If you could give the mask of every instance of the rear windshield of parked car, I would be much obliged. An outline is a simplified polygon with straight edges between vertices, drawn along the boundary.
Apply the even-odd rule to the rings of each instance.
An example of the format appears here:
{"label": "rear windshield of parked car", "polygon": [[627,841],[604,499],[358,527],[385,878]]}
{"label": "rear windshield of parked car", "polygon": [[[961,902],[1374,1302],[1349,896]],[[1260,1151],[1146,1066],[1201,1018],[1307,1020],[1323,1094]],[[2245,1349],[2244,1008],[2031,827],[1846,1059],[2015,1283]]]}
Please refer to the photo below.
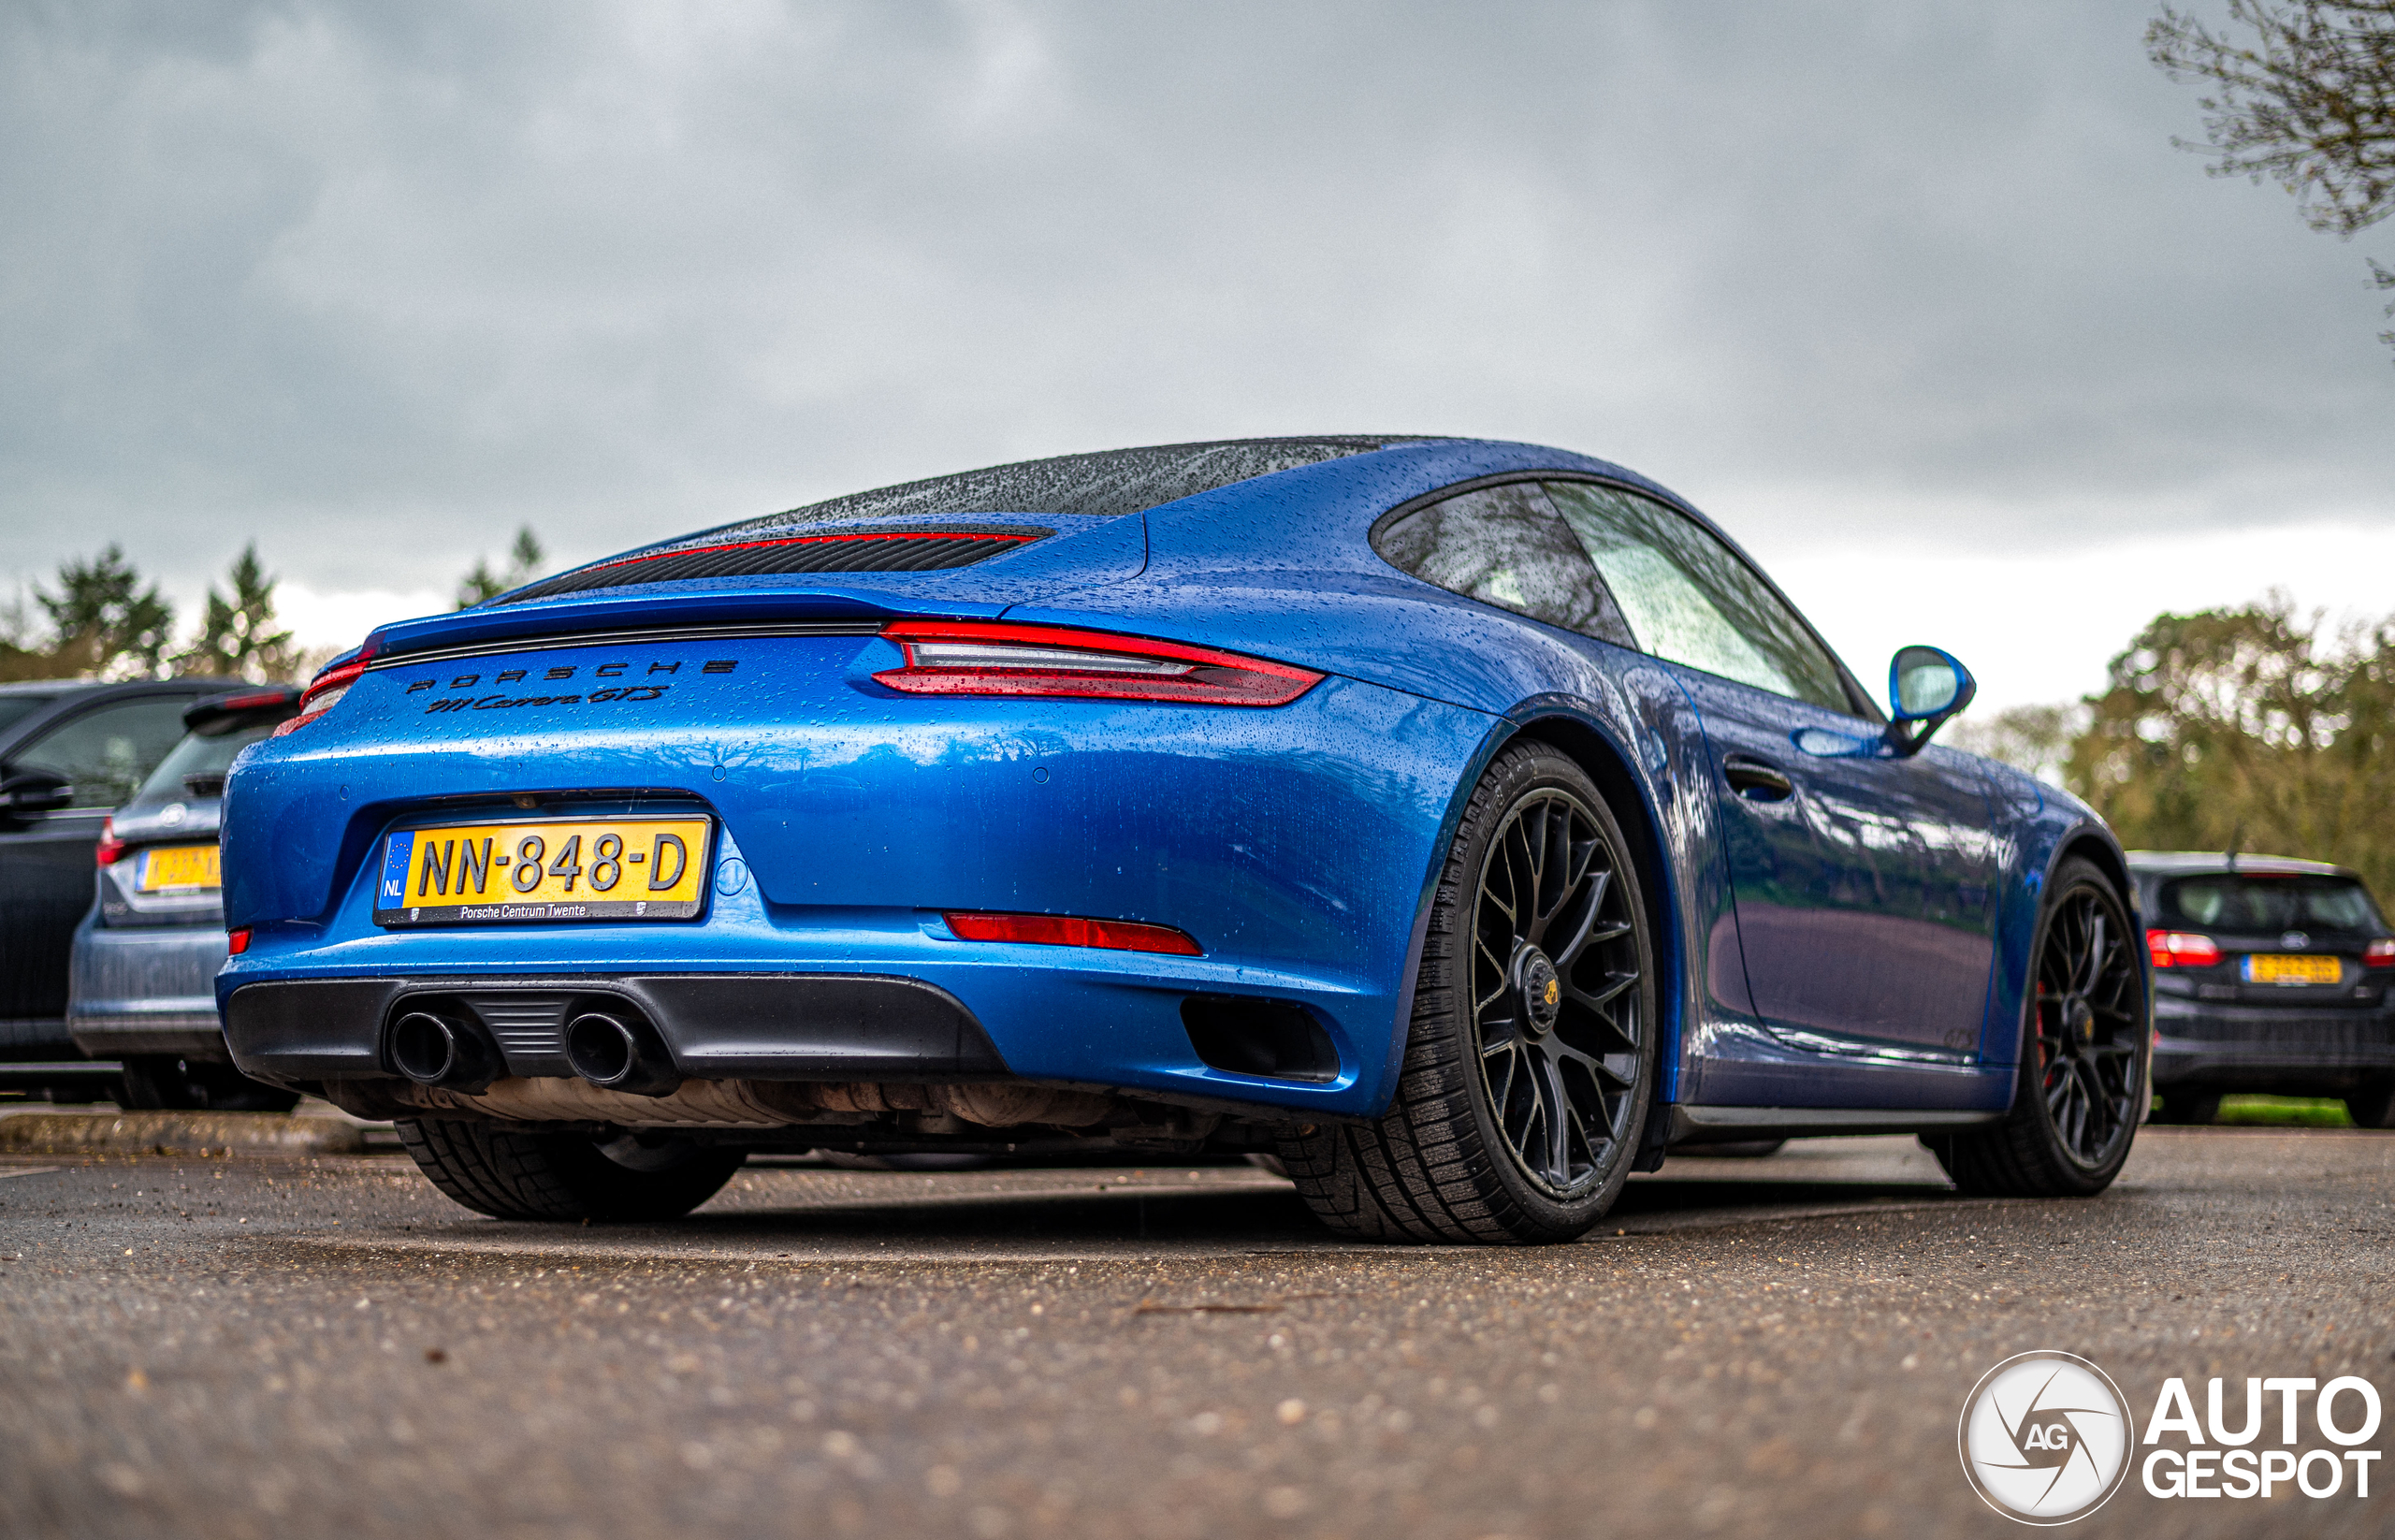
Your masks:
{"label": "rear windshield of parked car", "polygon": [[[143,785],[135,800],[138,804],[165,803],[217,794],[233,761],[242,748],[269,735],[277,722],[274,719],[242,720],[237,719],[219,724],[214,734],[190,734],[176,745]],[[196,785],[186,783],[187,777],[199,782]]]}
{"label": "rear windshield of parked car", "polygon": [[2357,881],[2340,877],[2223,875],[2182,879],[2163,885],[2159,895],[2163,917],[2171,923],[2231,932],[2274,932],[2289,930],[2377,934],[2386,927],[2368,892]]}

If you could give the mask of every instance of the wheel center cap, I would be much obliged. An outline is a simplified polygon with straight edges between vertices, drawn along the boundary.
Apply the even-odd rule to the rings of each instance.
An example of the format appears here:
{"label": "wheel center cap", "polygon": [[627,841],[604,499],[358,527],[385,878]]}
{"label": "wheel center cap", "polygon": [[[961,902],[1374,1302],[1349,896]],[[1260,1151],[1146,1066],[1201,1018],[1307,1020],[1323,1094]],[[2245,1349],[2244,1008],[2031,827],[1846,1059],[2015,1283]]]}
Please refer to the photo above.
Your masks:
{"label": "wheel center cap", "polygon": [[2095,1018],[2091,1006],[2083,997],[2073,995],[2066,1001],[2063,1010],[2063,1023],[2067,1036],[2080,1042],[2091,1042],[2095,1035]]}
{"label": "wheel center cap", "polygon": [[1547,957],[1534,947],[1525,947],[1517,966],[1517,977],[1526,1022],[1533,1035],[1544,1035],[1553,1028],[1560,1013],[1561,987],[1559,974]]}

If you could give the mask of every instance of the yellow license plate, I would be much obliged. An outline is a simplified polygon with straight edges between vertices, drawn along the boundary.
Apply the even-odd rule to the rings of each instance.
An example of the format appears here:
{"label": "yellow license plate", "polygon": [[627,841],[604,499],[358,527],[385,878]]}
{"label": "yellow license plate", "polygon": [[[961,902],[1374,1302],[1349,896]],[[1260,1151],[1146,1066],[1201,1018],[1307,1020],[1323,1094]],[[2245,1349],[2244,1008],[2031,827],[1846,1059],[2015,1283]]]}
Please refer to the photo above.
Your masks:
{"label": "yellow license plate", "polygon": [[221,888],[221,856],[218,845],[155,847],[143,852],[137,888],[147,893],[212,889]]}
{"label": "yellow license plate", "polygon": [[712,821],[704,818],[530,821],[400,830],[385,835],[373,919],[383,925],[691,919],[700,912],[710,852]]}
{"label": "yellow license plate", "polygon": [[2333,984],[2340,981],[2342,975],[2340,960],[2333,956],[2289,954],[2252,954],[2245,960],[2244,978],[2249,982],[2288,984]]}

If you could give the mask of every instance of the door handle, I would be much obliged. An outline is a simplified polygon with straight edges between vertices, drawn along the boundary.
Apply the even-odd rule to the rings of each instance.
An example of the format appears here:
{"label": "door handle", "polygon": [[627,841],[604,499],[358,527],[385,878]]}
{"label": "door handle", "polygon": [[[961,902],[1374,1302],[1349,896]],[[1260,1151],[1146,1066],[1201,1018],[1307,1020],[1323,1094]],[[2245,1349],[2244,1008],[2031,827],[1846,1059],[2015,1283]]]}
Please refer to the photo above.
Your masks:
{"label": "door handle", "polygon": [[1793,780],[1778,767],[1757,757],[1742,754],[1731,754],[1723,760],[1723,774],[1734,791],[1746,799],[1764,802],[1778,802],[1791,797],[1795,790]]}

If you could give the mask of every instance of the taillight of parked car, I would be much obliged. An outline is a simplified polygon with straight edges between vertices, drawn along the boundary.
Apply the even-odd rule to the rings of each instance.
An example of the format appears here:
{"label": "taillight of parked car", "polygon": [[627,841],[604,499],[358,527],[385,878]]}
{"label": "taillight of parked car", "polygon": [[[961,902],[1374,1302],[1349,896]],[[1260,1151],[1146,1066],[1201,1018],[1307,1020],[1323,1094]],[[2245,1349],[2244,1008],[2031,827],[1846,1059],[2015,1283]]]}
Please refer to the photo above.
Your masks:
{"label": "taillight of parked car", "polygon": [[907,664],[873,676],[878,684],[915,694],[1022,696],[1152,701],[1220,705],[1278,706],[1297,698],[1324,676],[1312,671],[1208,648],[1067,628],[970,622],[902,622],[886,627],[881,634],[903,647]]}
{"label": "taillight of parked car", "polygon": [[251,928],[244,927],[231,930],[227,933],[228,955],[240,955],[248,950],[252,936]]}
{"label": "taillight of parked car", "polygon": [[952,932],[962,939],[1081,947],[1192,956],[1202,955],[1202,951],[1193,937],[1173,927],[1132,922],[1027,913],[949,912],[944,917]]}
{"label": "taillight of parked car", "polygon": [[2207,967],[2216,966],[2222,961],[2222,952],[2212,938],[2201,934],[2149,929],[2146,936],[2153,966],[2158,969],[2175,967]]}
{"label": "taillight of parked car", "polygon": [[273,736],[279,737],[293,733],[331,710],[343,697],[366,668],[367,657],[362,653],[359,657],[322,674],[308,687],[300,701],[298,713],[275,728]]}
{"label": "taillight of parked car", "polygon": [[2369,941],[2364,949],[2363,961],[2365,967],[2373,969],[2395,968],[2395,937],[2385,937]]}
{"label": "taillight of parked car", "polygon": [[114,835],[112,817],[103,821],[95,851],[96,864],[104,867],[113,864],[125,855],[127,845]]}

